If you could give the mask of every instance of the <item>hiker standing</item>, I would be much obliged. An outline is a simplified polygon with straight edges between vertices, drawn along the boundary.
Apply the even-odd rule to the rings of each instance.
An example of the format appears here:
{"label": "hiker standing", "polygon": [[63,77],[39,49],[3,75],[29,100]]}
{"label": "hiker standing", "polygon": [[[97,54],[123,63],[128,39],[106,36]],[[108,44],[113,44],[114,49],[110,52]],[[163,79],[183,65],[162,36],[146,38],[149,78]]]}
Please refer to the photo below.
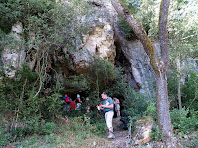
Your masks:
{"label": "hiker standing", "polygon": [[115,138],[115,136],[113,132],[112,120],[113,118],[114,113],[113,108],[114,106],[112,98],[107,96],[107,95],[104,91],[101,95],[103,99],[102,104],[102,105],[96,107],[98,107],[102,110],[104,110],[105,114],[105,118],[107,127],[109,131],[108,133],[108,137],[106,138]]}
{"label": "hiker standing", "polygon": [[66,99],[65,94],[62,99],[63,101],[63,112],[67,111],[66,110],[66,106],[65,97]]}
{"label": "hiker standing", "polygon": [[117,118],[120,118],[120,103],[119,99],[118,99],[114,97],[113,99],[114,101],[115,106],[115,110],[117,114]]}
{"label": "hiker standing", "polygon": [[77,97],[75,101],[76,105],[75,111],[76,110],[80,110],[80,107],[82,102],[80,98],[80,95],[78,94],[77,93]]}
{"label": "hiker standing", "polygon": [[63,98],[63,99],[65,102],[63,109],[63,111],[67,111],[67,113],[70,109],[71,98],[67,96],[69,95],[65,94]]}

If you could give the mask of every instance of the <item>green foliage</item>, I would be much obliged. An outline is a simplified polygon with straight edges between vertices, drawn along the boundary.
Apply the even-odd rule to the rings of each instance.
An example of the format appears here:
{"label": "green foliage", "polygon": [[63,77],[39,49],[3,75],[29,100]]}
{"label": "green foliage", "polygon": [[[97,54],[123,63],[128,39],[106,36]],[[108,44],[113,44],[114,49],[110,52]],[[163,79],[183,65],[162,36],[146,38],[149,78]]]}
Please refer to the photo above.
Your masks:
{"label": "green foliage", "polygon": [[97,112],[97,116],[95,113],[91,113],[93,114],[88,116],[92,117],[90,118],[90,122],[93,128],[90,130],[91,132],[99,136],[104,136],[108,130],[107,129],[105,120],[104,116],[98,113]]}
{"label": "green foliage", "polygon": [[178,82],[175,70],[174,72],[173,72],[166,77],[168,77],[167,79],[168,91],[169,99],[171,102],[171,106],[177,106],[178,102],[178,92],[177,94],[178,88],[177,89],[178,85]]}
{"label": "green foliage", "polygon": [[148,104],[147,108],[144,112],[144,116],[152,116],[155,120],[156,118],[156,101],[154,100],[150,100],[147,102]]}
{"label": "green foliage", "polygon": [[192,72],[189,74],[189,78],[188,76],[187,81],[184,86],[182,90],[183,94],[182,101],[184,106],[189,107],[191,107],[193,109],[198,110],[198,102],[197,98],[198,94],[198,72]]}
{"label": "green foliage", "polygon": [[21,139],[27,136],[35,134],[36,135],[49,135],[54,133],[57,125],[53,122],[46,122],[48,123],[41,122],[37,120],[31,120],[27,121],[23,121],[19,122],[14,126],[11,125],[8,130],[1,122],[0,130],[1,134],[0,143],[1,146],[6,146],[8,143],[16,141]]}
{"label": "green foliage", "polygon": [[123,103],[123,105],[128,115],[129,114],[131,116],[136,116],[140,117],[142,116],[144,111],[146,110],[147,106],[147,102],[145,100],[145,96],[144,96],[141,94],[134,91],[133,89],[129,88],[128,89],[127,93],[126,91],[125,99]]}
{"label": "green foliage", "polygon": [[136,35],[135,34],[133,31],[133,30],[129,24],[121,17],[119,17],[119,20],[118,25],[120,29],[121,27],[122,31],[123,29],[124,35],[126,38],[130,38]]}
{"label": "green foliage", "polygon": [[67,130],[68,128],[73,131],[76,135],[77,136],[84,139],[90,137],[88,136],[92,134],[101,135],[105,135],[103,134],[107,131],[106,128],[106,124],[103,116],[100,116],[100,118],[91,119],[91,117],[86,115],[81,116],[75,117],[71,119],[67,126]]}
{"label": "green foliage", "polygon": [[47,122],[46,124],[42,125],[41,129],[43,134],[48,135],[49,135],[55,132],[56,127],[57,125],[53,122]]}
{"label": "green foliage", "polygon": [[[71,76],[67,78],[66,83],[66,90],[67,90],[75,94],[77,89],[80,92],[84,92],[85,95],[82,98],[84,102],[86,97],[90,98],[89,99],[88,103],[89,103],[93,112],[92,111],[91,119],[96,120],[98,120],[93,117],[97,116],[98,112],[96,109],[96,105],[98,105],[101,101],[100,93],[101,94],[104,90],[111,98],[115,97],[119,98],[121,102],[121,106],[123,106],[125,110],[125,114],[130,115],[128,116],[134,117],[136,116],[141,117],[146,109],[147,107],[147,102],[145,102],[146,94],[145,95],[141,95],[141,94],[134,91],[128,84],[121,68],[114,68],[111,63],[108,62],[101,59],[94,59],[94,60],[90,65],[87,70],[88,72],[85,74],[77,76]],[[76,113],[70,112],[72,113],[68,113],[69,116],[75,116]],[[82,112],[86,112],[82,107]]]}
{"label": "green foliage", "polygon": [[[138,21],[141,25],[142,24],[148,35],[154,37],[157,35],[158,31],[158,23],[159,9],[159,1],[149,0],[128,0],[122,0],[122,4],[129,9],[129,10]],[[134,33],[132,29],[124,19],[120,19],[119,23],[118,21],[118,26],[124,31],[125,35],[126,38],[135,37]]]}
{"label": "green foliage", "polygon": [[[178,132],[185,134],[191,131],[196,131],[198,127],[197,126],[198,121],[197,114],[198,112],[192,109],[192,110],[187,109],[183,108],[182,111],[178,110],[179,109],[174,109],[170,111],[171,122],[175,133],[179,133]],[[145,117],[147,115],[151,116],[157,121],[156,109],[155,105],[155,101],[153,100],[152,100],[148,102],[148,106],[146,111],[144,113]],[[151,135],[152,135],[152,138],[156,141],[161,140],[163,135],[161,135],[159,128],[155,122],[154,124]]]}
{"label": "green foliage", "polygon": [[40,95],[35,96],[37,93],[40,87],[39,79],[38,75],[34,72],[30,71],[30,70],[27,65],[23,65],[23,69],[21,71],[17,71],[16,74],[16,79],[11,79],[5,76],[1,78],[3,78],[0,82],[0,93],[1,97],[0,104],[0,111],[8,111],[17,116],[21,119],[25,118],[28,120],[33,118],[34,117],[42,118],[47,119],[51,119],[55,117],[55,114],[58,114],[61,106],[61,102],[59,101],[60,95],[58,88],[50,89],[48,89],[48,94],[46,94],[46,89],[45,91],[41,85]]}
{"label": "green foliage", "polygon": [[[181,77],[185,78],[185,79],[184,83],[180,82],[181,84],[181,96],[182,106],[186,107],[187,108],[189,107],[196,110],[198,109],[197,99],[196,98],[198,94],[197,87],[198,82],[197,77],[197,72],[193,72],[194,67],[193,67],[188,64],[184,67],[183,68],[183,76]],[[168,85],[168,87],[169,97],[171,101],[171,106],[177,106],[178,102],[177,98],[178,96],[177,92],[178,90],[178,79],[176,75],[177,75],[177,71],[175,71],[168,75],[168,81],[167,79]]]}
{"label": "green foliage", "polygon": [[10,139],[9,133],[7,131],[6,127],[1,124],[0,125],[0,147],[6,146],[9,142],[10,143],[11,140]]}
{"label": "green foliage", "polygon": [[[170,43],[170,61],[171,66],[175,69],[177,69],[177,76],[186,77],[186,69],[188,69],[189,68],[185,65],[184,67],[182,63],[188,59],[189,57],[193,57],[195,60],[198,56],[197,51],[198,47],[197,40],[197,27],[198,23],[197,17],[198,13],[197,9],[198,5],[195,1],[172,1],[170,7],[169,19],[168,28]],[[177,64],[179,59],[179,61],[181,66],[181,70],[179,69]]]}
{"label": "green foliage", "polygon": [[13,0],[2,0],[0,3],[0,20],[1,24],[0,22],[0,27],[3,31],[7,33],[10,32],[12,25],[18,21],[18,20],[21,16],[21,10],[20,12],[21,6],[19,5],[19,1]]}
{"label": "green foliage", "polygon": [[[51,75],[57,74],[55,70],[51,66],[52,57],[59,55],[64,55],[62,49],[65,48],[69,51],[77,48],[81,42],[82,36],[87,30],[87,25],[85,21],[86,15],[89,10],[89,5],[83,1],[73,0],[59,2],[55,2],[50,0],[16,0],[4,0],[0,2],[0,14],[3,14],[0,19],[1,23],[0,30],[0,44],[0,51],[4,48],[19,50],[23,50],[27,51],[26,58],[25,62],[30,63],[36,58],[35,66],[42,77],[47,84],[49,77],[46,76],[50,73],[46,73],[46,68],[50,69]],[[19,22],[23,24],[23,31],[21,35],[25,38],[21,41],[14,40],[13,35],[8,33],[11,31],[11,26]],[[63,57],[63,58],[67,59],[67,56]]]}
{"label": "green foliage", "polygon": [[69,76],[64,82],[64,84],[68,92],[77,92],[84,91],[88,90],[90,85],[89,82],[85,76],[85,75],[82,74],[78,76],[74,75]]}
{"label": "green foliage", "polygon": [[198,115],[197,117],[198,112],[196,111],[183,108],[182,111],[178,111],[180,110],[175,109],[170,112],[171,120],[173,127],[173,128],[179,132],[184,133],[186,133],[192,130],[197,130],[198,128]]}
{"label": "green foliage", "polygon": [[154,124],[152,128],[151,137],[154,141],[161,141],[163,139],[163,135],[162,135],[161,131],[155,121]]}

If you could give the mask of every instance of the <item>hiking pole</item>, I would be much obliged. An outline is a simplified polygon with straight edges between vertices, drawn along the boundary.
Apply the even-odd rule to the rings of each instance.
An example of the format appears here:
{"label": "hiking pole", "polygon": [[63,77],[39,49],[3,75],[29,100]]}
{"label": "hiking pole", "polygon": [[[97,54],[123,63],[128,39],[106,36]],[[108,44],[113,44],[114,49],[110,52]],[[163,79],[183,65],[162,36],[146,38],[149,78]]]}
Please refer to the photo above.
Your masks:
{"label": "hiking pole", "polygon": [[131,142],[132,136],[131,135],[131,131],[132,125],[131,124],[133,123],[130,123],[128,134],[128,140],[127,144],[130,144]]}

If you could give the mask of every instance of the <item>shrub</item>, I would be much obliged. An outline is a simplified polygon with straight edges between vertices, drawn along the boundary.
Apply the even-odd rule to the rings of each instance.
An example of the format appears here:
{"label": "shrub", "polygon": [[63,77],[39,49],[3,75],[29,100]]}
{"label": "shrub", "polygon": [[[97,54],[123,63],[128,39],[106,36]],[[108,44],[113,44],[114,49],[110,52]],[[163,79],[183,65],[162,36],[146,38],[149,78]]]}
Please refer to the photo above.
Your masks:
{"label": "shrub", "polygon": [[174,130],[184,133],[186,133],[192,130],[197,130],[198,126],[197,127],[198,123],[198,111],[191,110],[183,108],[180,112],[180,110],[175,109],[170,112],[171,120],[173,127]]}
{"label": "shrub", "polygon": [[11,142],[11,141],[10,137],[9,132],[8,133],[6,127],[1,124],[0,125],[0,147],[4,147],[5,146],[9,143]]}
{"label": "shrub", "polygon": [[198,110],[198,100],[196,99],[198,95],[198,72],[190,72],[187,78],[186,77],[186,82],[182,90],[183,93],[182,98],[182,102],[184,106],[189,107],[193,109]]}
{"label": "shrub", "polygon": [[161,141],[163,137],[162,133],[161,132],[161,131],[155,121],[152,128],[151,137],[154,141]]}
{"label": "shrub", "polygon": [[44,126],[43,124],[41,128],[42,134],[49,135],[55,132],[56,127],[57,125],[53,122],[48,122],[44,124]]}
{"label": "shrub", "polygon": [[156,113],[156,101],[154,100],[150,100],[147,102],[148,104],[147,108],[143,114],[145,115],[143,116],[152,116],[155,120],[157,116]]}

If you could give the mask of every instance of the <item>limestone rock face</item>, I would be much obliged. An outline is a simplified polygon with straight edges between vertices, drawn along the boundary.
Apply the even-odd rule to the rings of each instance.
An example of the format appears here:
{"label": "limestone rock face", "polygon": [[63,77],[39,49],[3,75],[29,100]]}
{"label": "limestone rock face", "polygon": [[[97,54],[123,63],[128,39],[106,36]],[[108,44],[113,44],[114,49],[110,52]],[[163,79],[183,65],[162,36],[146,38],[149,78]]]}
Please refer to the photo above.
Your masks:
{"label": "limestone rock face", "polygon": [[[21,42],[23,39],[22,33],[23,29],[22,23],[18,23],[12,26],[12,28],[11,33],[16,41],[14,44],[15,44],[15,47],[13,48],[9,47],[5,47],[2,53],[1,60],[3,64],[3,68],[5,73],[10,77],[14,77],[16,70],[16,69],[20,68],[22,63],[23,63],[25,59],[25,55],[26,55],[23,49]],[[13,67],[11,70],[10,66]]]}
{"label": "limestone rock face", "polygon": [[150,141],[151,140],[151,136],[150,133],[152,130],[153,125],[153,121],[152,117],[146,116],[143,117],[139,120],[136,122],[135,130],[132,136],[132,141],[133,145],[145,144],[146,143]]}
{"label": "limestone rock face", "polygon": [[[124,61],[119,61],[122,62],[120,66],[124,67],[125,73],[127,74],[127,78],[130,84],[134,89],[143,93],[147,93],[148,99],[151,99],[153,95],[156,95],[150,91],[155,88],[155,77],[153,69],[150,63],[150,60],[143,47],[140,41],[136,39],[130,40],[125,39],[123,33],[115,23],[115,32],[116,38],[115,42],[120,46],[117,46],[117,50],[121,52],[125,59]],[[160,47],[159,43],[157,41],[153,42],[153,43],[156,50],[156,56],[160,58],[161,53],[160,52]]]}
{"label": "limestone rock face", "polygon": [[[128,81],[132,87],[136,90],[144,93],[148,93],[148,99],[150,99],[155,95],[151,90],[155,89],[155,79],[154,72],[150,64],[149,58],[145,52],[143,47],[139,40],[128,40],[124,38],[124,35],[117,25],[117,14],[112,5],[110,1],[100,0],[88,0],[86,1],[92,5],[93,12],[98,12],[91,14],[85,20],[89,25],[89,33],[86,35],[84,35],[81,46],[78,48],[76,52],[72,52],[71,54],[76,73],[79,74],[85,72],[86,67],[88,67],[90,62],[92,61],[95,56],[97,56],[107,60],[111,62],[112,64],[120,66],[124,68]],[[160,57],[159,44],[156,42],[154,45],[157,51],[157,56]],[[121,59],[125,58],[125,61],[119,61],[117,54],[119,50],[122,52]],[[116,63],[123,62],[121,65]]]}
{"label": "limestone rock face", "polygon": [[88,22],[89,26],[89,33],[86,35],[84,35],[81,47],[75,52],[71,53],[77,74],[83,72],[83,69],[85,69],[93,59],[93,57],[97,56],[103,58],[101,59],[105,59],[113,64],[114,64],[114,60],[116,55],[116,49],[114,43],[114,32],[112,16],[115,13],[112,13],[113,10],[110,2],[98,1],[96,2],[92,0],[87,0],[87,2],[91,3],[93,7],[93,12],[97,12],[89,15],[85,22]]}
{"label": "limestone rock face", "polygon": [[[128,41],[128,47],[126,47],[122,46],[122,50],[126,58],[127,58],[131,65],[129,68],[131,68],[131,72],[136,83],[139,87],[141,92],[146,93],[144,92],[150,93],[149,91],[153,89],[154,89],[155,79],[153,68],[151,67],[150,60],[145,52],[143,47],[140,41],[136,40],[132,41]],[[153,44],[157,47],[159,50],[159,45],[157,42]]]}

